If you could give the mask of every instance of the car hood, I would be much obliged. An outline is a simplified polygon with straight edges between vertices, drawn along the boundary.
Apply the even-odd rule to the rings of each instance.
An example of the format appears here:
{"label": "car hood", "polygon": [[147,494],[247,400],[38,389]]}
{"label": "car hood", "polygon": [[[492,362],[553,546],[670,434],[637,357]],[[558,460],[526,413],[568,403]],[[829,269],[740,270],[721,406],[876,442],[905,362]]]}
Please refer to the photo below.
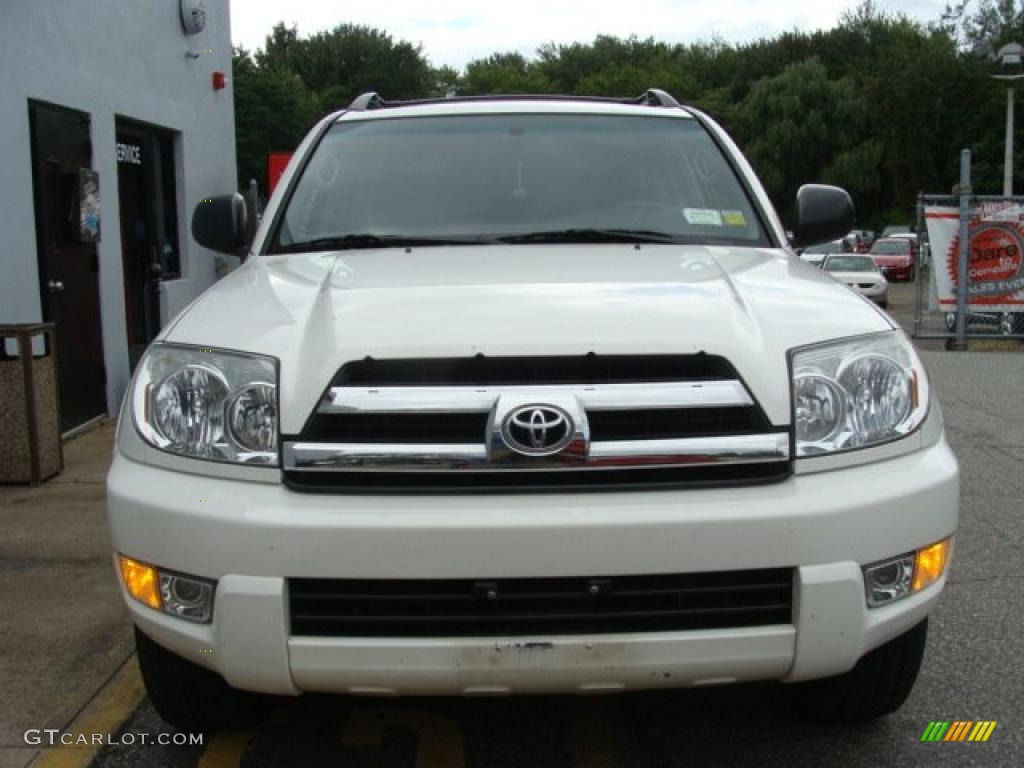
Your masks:
{"label": "car hood", "polygon": [[839,281],[848,284],[867,283],[876,284],[884,281],[884,276],[874,272],[868,272],[852,271],[848,272],[842,271],[831,271],[827,273]]}
{"label": "car hood", "polygon": [[697,246],[605,244],[599,245],[494,245],[368,250],[255,257],[194,301],[161,336],[166,341],[254,352],[279,358],[282,431],[285,435],[297,433],[341,364],[366,357],[391,358],[612,354],[719,354],[731,361],[775,424],[790,423],[787,349],[824,340],[892,328],[886,317],[819,270],[780,250]]}

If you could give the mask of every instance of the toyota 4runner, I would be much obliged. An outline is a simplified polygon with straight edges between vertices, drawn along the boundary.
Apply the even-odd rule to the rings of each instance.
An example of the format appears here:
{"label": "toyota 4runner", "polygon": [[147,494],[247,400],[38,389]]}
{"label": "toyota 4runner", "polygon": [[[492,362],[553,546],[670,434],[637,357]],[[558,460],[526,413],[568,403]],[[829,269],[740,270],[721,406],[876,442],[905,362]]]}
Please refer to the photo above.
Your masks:
{"label": "toyota 4runner", "polygon": [[249,244],[245,242],[246,210],[238,194],[210,197],[193,212],[192,233],[198,244],[248,257],[165,328],[138,365],[123,407],[107,488],[116,570],[134,621],[143,680],[159,713],[181,727],[208,728],[252,719],[272,694],[501,694],[615,691],[773,680],[794,684],[809,711],[826,718],[867,718],[891,712],[909,695],[923,655],[927,617],[943,589],[958,515],[958,470],[926,372],[910,342],[885,312],[797,257],[791,248],[841,237],[853,226],[853,203],[839,188],[808,184],[798,192],[792,244],[748,162],[716,122],[658,90],[633,100],[498,96],[395,103],[369,93],[319,123],[299,147]]}

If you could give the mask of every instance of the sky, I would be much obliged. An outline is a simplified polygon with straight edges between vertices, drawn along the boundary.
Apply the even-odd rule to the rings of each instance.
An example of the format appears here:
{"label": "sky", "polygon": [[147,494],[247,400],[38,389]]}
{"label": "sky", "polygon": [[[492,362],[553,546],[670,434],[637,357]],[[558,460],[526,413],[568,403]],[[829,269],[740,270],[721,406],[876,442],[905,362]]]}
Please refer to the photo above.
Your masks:
{"label": "sky", "polygon": [[[382,29],[396,38],[421,45],[433,66],[449,65],[461,70],[467,62],[497,52],[517,51],[529,57],[543,43],[589,42],[597,35],[652,37],[665,42],[690,42],[720,38],[729,43],[746,42],[793,29],[805,31],[833,27],[844,10],[854,7],[858,0],[517,0],[502,2],[479,0],[435,0],[431,3],[407,0],[230,0],[233,43],[251,50],[262,47],[267,34],[278,21],[297,26],[301,36],[325,30],[342,23],[354,23]],[[939,19],[946,0],[876,0],[875,7],[887,12],[900,12],[926,23]]]}

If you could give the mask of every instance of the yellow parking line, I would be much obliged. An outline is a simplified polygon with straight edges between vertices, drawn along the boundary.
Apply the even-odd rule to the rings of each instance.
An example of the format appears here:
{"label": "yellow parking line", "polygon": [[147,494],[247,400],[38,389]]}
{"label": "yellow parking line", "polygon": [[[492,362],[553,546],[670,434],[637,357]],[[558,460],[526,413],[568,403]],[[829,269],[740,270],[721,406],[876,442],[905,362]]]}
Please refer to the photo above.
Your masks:
{"label": "yellow parking line", "polygon": [[[90,739],[92,734],[114,734],[132,714],[145,697],[144,688],[135,655],[133,653],[61,733],[67,733],[73,742],[80,734]],[[31,764],[33,768],[85,768],[100,750],[100,746],[69,745],[44,749]]]}
{"label": "yellow parking line", "polygon": [[236,732],[217,732],[210,740],[197,763],[196,768],[239,768],[241,761],[241,757],[254,734],[252,730]]}

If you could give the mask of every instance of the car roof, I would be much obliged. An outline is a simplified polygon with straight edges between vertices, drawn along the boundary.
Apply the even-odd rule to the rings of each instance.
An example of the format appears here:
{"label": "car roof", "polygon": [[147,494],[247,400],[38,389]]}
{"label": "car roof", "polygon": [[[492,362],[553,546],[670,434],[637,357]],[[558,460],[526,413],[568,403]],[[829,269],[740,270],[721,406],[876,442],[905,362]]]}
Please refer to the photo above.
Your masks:
{"label": "car roof", "polygon": [[693,114],[684,107],[667,107],[624,103],[611,100],[545,97],[495,97],[484,99],[436,100],[398,104],[383,109],[349,110],[341,113],[337,119],[338,123],[366,120],[414,117],[501,114],[579,114],[636,116],[693,119]]}

